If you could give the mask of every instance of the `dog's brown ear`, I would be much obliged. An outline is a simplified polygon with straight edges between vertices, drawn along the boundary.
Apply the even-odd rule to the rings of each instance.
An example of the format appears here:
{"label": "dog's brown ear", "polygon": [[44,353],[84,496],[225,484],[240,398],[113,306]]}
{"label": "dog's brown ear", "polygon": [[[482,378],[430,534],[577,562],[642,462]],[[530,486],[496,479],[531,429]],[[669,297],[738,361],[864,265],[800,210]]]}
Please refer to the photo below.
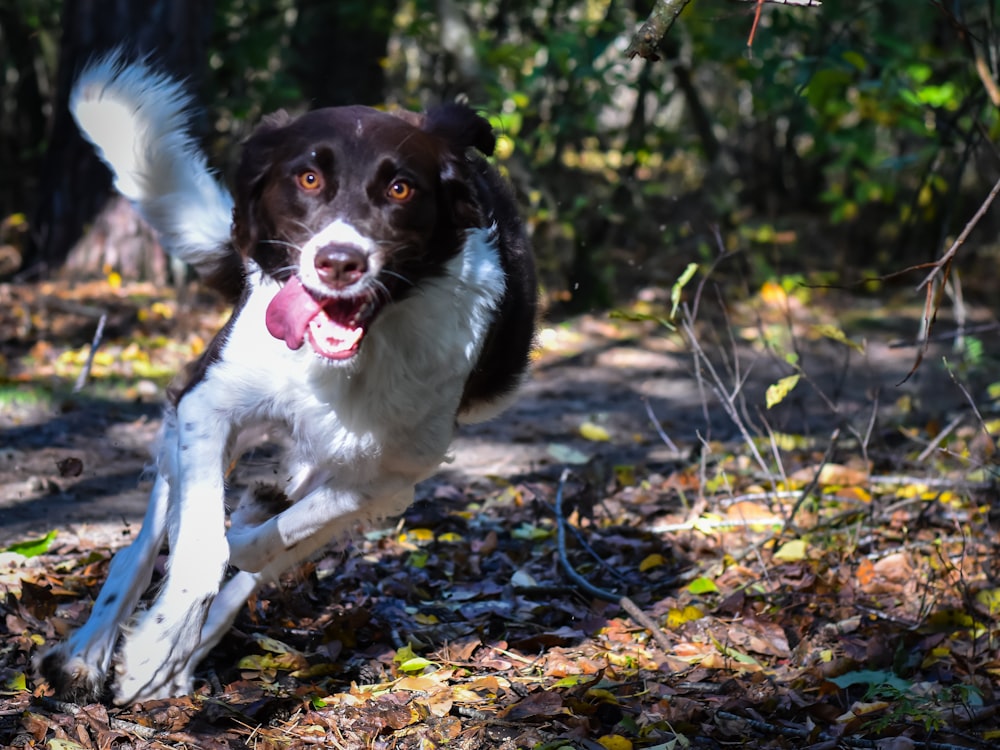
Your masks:
{"label": "dog's brown ear", "polygon": [[260,196],[261,184],[273,161],[273,151],[280,141],[280,131],[294,119],[288,112],[282,109],[263,117],[260,123],[243,146],[241,158],[236,173],[235,203],[233,211],[233,238],[237,248],[245,256],[253,252],[260,234],[256,212],[256,206]]}
{"label": "dog's brown ear", "polygon": [[489,122],[465,104],[447,103],[428,109],[419,128],[444,140],[455,150],[461,152],[469,148],[475,148],[487,157],[493,154],[496,140]]}

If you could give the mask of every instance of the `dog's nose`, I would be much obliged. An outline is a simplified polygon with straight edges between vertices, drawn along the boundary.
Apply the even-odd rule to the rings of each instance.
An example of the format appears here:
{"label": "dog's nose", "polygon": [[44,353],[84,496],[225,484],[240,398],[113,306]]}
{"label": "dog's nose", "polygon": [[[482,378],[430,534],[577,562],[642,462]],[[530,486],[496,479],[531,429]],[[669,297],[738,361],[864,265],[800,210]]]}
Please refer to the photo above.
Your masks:
{"label": "dog's nose", "polygon": [[314,263],[318,276],[323,283],[335,288],[344,288],[358,281],[368,270],[367,257],[364,252],[352,245],[330,244],[320,248],[316,253]]}

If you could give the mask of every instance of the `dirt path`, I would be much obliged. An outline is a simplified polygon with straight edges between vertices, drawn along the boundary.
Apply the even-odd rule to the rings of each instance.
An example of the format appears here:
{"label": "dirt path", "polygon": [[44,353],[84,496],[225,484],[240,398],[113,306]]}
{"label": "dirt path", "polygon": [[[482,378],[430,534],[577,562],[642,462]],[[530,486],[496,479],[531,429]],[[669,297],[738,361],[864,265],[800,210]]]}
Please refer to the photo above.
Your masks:
{"label": "dirt path", "polygon": [[[510,478],[535,473],[554,475],[568,462],[595,462],[606,468],[620,463],[656,469],[676,457],[659,437],[647,414],[647,403],[682,453],[696,449],[702,437],[723,441],[740,435],[705,381],[700,386],[693,374],[692,355],[681,347],[679,336],[648,325],[611,323],[605,317],[586,317],[542,331],[542,355],[520,400],[502,418],[462,429],[454,447],[455,460],[417,491],[426,498],[442,481],[460,485],[491,477]],[[0,547],[53,530],[114,547],[127,542],[142,516],[150,482],[142,477],[159,424],[160,394],[152,393],[130,402],[96,399],[85,393],[53,402],[7,403],[0,414]],[[941,414],[962,404],[962,393],[940,369],[940,351],[931,353],[915,379],[897,387],[913,363],[913,348],[890,348],[887,342],[913,326],[912,318],[879,318],[882,333],[868,334],[864,355],[824,338],[798,340],[803,367],[826,396],[821,399],[810,385],[801,384],[787,400],[765,415],[775,430],[824,437],[843,418],[863,431],[873,409],[889,412],[903,394]],[[764,388],[789,371],[768,354],[745,344],[739,347],[740,376],[724,375],[727,388],[744,396],[748,418],[760,423]],[[582,438],[580,428],[585,422],[604,428],[611,439],[603,443]],[[705,403],[711,424],[707,428]]]}
{"label": "dirt path", "polygon": [[[498,420],[462,429],[451,462],[418,489],[418,499],[394,533],[358,535],[345,547],[303,565],[254,596],[226,637],[200,667],[196,695],[121,708],[70,705],[49,699],[31,666],[39,651],[85,619],[114,549],[130,541],[140,523],[150,479],[140,479],[159,425],[161,389],[131,370],[168,371],[188,358],[216,325],[210,309],[168,309],[151,323],[138,312],[155,306],[140,294],[122,292],[96,363],[95,382],[80,395],[51,397],[48,377],[72,382],[94,326],[90,314],[107,292],[62,308],[84,312],[74,322],[42,314],[57,290],[12,292],[0,286],[0,331],[12,316],[22,337],[0,342],[0,363],[12,364],[0,404],[0,546],[57,531],[56,542],[40,556],[0,554],[0,684],[0,745],[21,747],[74,737],[76,747],[279,747],[311,745],[486,750],[541,746],[664,747],[671,745],[774,747],[806,742],[849,745],[944,746],[974,750],[996,746],[998,702],[995,677],[1000,546],[989,469],[997,449],[941,361],[946,355],[965,381],[991,380],[990,368],[962,361],[945,342],[931,349],[918,373],[900,386],[916,353],[889,343],[915,329],[919,311],[864,310],[864,299],[822,305],[733,304],[724,325],[701,322],[693,348],[655,324],[586,317],[542,329],[539,359],[519,401]],[[765,407],[765,390],[794,371],[786,360],[795,359],[803,378],[776,406]],[[234,492],[275,453],[265,445],[241,463],[233,476]],[[966,387],[987,420],[989,405],[980,387]],[[558,480],[567,464],[576,468],[566,484]],[[711,353],[696,368],[692,349]]]}

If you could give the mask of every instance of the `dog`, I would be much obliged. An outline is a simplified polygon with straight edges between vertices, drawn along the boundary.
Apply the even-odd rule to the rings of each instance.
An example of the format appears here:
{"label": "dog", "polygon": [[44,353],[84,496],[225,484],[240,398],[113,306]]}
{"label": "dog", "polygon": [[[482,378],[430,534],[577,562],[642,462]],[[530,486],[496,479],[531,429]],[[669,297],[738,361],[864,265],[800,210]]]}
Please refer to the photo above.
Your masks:
{"label": "dog", "polygon": [[[141,530],[132,545],[118,552],[86,624],[39,658],[38,669],[58,694],[79,700],[100,698],[109,687],[117,705],[191,693],[195,667],[229,628],[247,599],[257,588],[364,522],[400,514],[412,501],[415,484],[431,475],[445,458],[457,424],[492,417],[509,404],[528,369],[538,300],[533,257],[511,188],[488,160],[496,141],[488,121],[463,104],[443,104],[424,113],[386,112],[359,106],[318,109],[294,118],[281,111],[264,118],[243,146],[232,197],[210,171],[190,132],[191,99],[181,84],[144,61],[130,62],[115,52],[84,69],[71,92],[71,110],[82,131],[114,174],[116,187],[157,231],[167,252],[193,266],[204,282],[234,302],[232,316],[169,394],[155,457],[156,477]],[[249,489],[226,524],[225,470],[263,431],[285,433],[288,446],[277,485]],[[165,539],[169,545],[165,575],[147,611],[135,613]]]}

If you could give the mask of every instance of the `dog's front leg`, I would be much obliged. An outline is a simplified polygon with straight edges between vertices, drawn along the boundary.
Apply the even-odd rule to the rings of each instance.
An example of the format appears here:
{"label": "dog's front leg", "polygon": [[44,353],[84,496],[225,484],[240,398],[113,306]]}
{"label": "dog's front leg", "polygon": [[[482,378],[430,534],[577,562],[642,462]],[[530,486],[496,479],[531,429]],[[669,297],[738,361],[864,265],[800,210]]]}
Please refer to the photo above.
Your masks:
{"label": "dog's front leg", "polygon": [[191,658],[198,648],[202,628],[208,609],[217,593],[228,563],[228,547],[225,536],[224,493],[223,471],[230,427],[212,408],[212,390],[206,382],[186,393],[168,419],[176,420],[170,432],[177,438],[161,448],[161,470],[170,477],[169,532],[170,548],[165,581],[152,607],[126,635],[119,662],[116,667],[115,703],[125,704],[138,700],[171,697],[189,693],[192,687]]}
{"label": "dog's front leg", "polygon": [[102,692],[114,649],[124,623],[131,615],[139,599],[149,584],[156,559],[167,530],[168,483],[162,474],[157,476],[140,532],[132,544],[116,553],[112,561],[108,577],[98,596],[87,622],[65,641],[43,655],[38,665],[39,670],[54,688],[58,695],[82,702],[99,698]]}

